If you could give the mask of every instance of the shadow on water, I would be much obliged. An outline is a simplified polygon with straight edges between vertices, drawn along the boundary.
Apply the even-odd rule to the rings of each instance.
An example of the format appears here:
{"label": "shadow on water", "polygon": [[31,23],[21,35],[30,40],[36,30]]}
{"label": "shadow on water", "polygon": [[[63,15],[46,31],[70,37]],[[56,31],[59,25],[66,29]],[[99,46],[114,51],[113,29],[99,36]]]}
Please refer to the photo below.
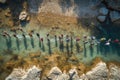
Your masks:
{"label": "shadow on water", "polygon": [[44,53],[45,51],[45,47],[43,41],[41,44],[41,48]]}
{"label": "shadow on water", "polygon": [[39,48],[41,48],[41,41],[39,39]]}
{"label": "shadow on water", "polygon": [[71,54],[73,51],[73,40],[71,36],[70,48]]}
{"label": "shadow on water", "polygon": [[28,46],[27,45],[27,39],[24,35],[23,42],[24,40],[24,46],[27,51]]}
{"label": "shadow on water", "polygon": [[58,47],[57,37],[55,35],[55,46]]}
{"label": "shadow on water", "polygon": [[64,52],[64,44],[62,40],[59,45],[59,48],[61,52]]}
{"label": "shadow on water", "polygon": [[10,50],[12,46],[12,41],[10,36],[8,39],[6,37],[6,41],[7,49]]}
{"label": "shadow on water", "polygon": [[28,22],[26,21],[20,21],[21,26],[24,27],[25,27]]}
{"label": "shadow on water", "polygon": [[20,39],[16,38],[16,45],[18,50],[20,50],[20,47],[19,40]]}
{"label": "shadow on water", "polygon": [[66,49],[68,56],[70,56],[69,47],[69,43],[67,41],[66,45]]}
{"label": "shadow on water", "polygon": [[77,53],[80,53],[80,46],[77,42],[76,44],[76,47]]}
{"label": "shadow on water", "polygon": [[93,45],[90,45],[89,48],[90,52],[90,56],[93,57],[93,51],[94,53]]}
{"label": "shadow on water", "polygon": [[51,44],[49,39],[48,42],[48,52],[51,56],[52,51],[51,48]]}
{"label": "shadow on water", "polygon": [[98,43],[96,46],[97,50],[97,54],[99,54],[100,50],[100,45]]}
{"label": "shadow on water", "polygon": [[31,39],[31,44],[32,48],[36,47],[34,45],[34,40],[32,36]]}
{"label": "shadow on water", "polygon": [[84,43],[84,57],[87,57],[87,53],[86,46]]}
{"label": "shadow on water", "polygon": [[103,55],[104,49],[104,44],[105,43],[101,42],[100,47],[100,51],[101,55]]}
{"label": "shadow on water", "polygon": [[103,54],[106,58],[108,53],[107,50],[107,46],[104,46],[104,50]]}
{"label": "shadow on water", "polygon": [[120,56],[120,45],[118,44],[113,45],[115,46],[114,50],[115,49],[118,56]]}

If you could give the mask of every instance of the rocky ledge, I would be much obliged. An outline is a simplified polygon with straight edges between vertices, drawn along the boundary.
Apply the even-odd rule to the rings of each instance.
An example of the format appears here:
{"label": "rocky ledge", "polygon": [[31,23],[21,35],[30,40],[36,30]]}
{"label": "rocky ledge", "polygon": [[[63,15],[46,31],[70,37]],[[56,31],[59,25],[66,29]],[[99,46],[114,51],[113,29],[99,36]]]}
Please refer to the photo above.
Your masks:
{"label": "rocky ledge", "polygon": [[42,73],[42,69],[37,68],[39,67],[34,66],[28,69],[29,70],[25,70],[18,68],[20,69],[14,69],[12,72],[5,80],[120,80],[120,67],[117,66],[113,64],[110,64],[108,67],[107,64],[101,61],[102,62],[99,62],[96,66],[86,73],[85,73],[81,75],[79,75],[76,68],[70,69],[68,72],[64,71],[62,72],[58,67],[54,67],[50,70],[46,76],[43,76]]}

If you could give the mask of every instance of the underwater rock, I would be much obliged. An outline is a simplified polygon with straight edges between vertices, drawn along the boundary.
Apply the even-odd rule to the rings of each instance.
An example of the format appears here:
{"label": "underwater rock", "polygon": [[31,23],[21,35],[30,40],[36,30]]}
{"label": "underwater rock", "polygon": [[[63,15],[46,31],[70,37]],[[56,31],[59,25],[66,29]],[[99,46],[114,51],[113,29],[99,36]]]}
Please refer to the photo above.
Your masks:
{"label": "underwater rock", "polygon": [[40,76],[41,70],[35,66],[32,67],[26,71],[27,70],[19,69],[14,69],[12,72],[5,80],[40,80]]}
{"label": "underwater rock", "polygon": [[32,53],[28,55],[31,57],[29,58],[36,58],[41,56],[41,53]]}
{"label": "underwater rock", "polygon": [[110,73],[109,71],[110,75],[110,80],[120,80],[120,68],[115,65],[113,65],[113,64],[109,66],[110,71],[109,69]]}
{"label": "underwater rock", "polygon": [[112,22],[113,22],[119,19],[120,21],[120,13],[115,11],[111,11],[113,12],[110,12],[110,17]]}
{"label": "underwater rock", "polygon": [[103,80],[107,80],[108,76],[108,70],[106,64],[107,63],[101,62],[97,64],[95,68],[94,68],[90,71],[85,74],[83,74],[80,78],[84,80],[101,80],[99,79]]}
{"label": "underwater rock", "polygon": [[78,61],[77,57],[75,56],[73,56],[69,58],[69,61],[75,63],[79,62]]}
{"label": "underwater rock", "polygon": [[5,0],[0,0],[0,3],[5,3],[7,1]]}
{"label": "underwater rock", "polygon": [[97,18],[100,22],[104,22],[106,18],[106,16],[98,16]]}
{"label": "underwater rock", "polygon": [[19,20],[24,21],[27,19],[28,15],[29,14],[25,11],[22,11],[19,16]]}
{"label": "underwater rock", "polygon": [[102,15],[107,15],[108,13],[108,9],[107,9],[103,7],[104,8],[100,8],[99,11],[99,13]]}

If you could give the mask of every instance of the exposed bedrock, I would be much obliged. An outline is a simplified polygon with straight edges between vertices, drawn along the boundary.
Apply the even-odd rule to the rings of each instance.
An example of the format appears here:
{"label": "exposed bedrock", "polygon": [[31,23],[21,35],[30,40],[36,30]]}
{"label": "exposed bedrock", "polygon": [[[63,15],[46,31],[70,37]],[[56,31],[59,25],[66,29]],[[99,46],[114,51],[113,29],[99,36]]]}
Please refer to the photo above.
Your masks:
{"label": "exposed bedrock", "polygon": [[[69,70],[68,72],[64,71],[63,72],[57,67],[53,67],[47,74],[49,75],[45,76],[43,77],[45,78],[41,80],[114,80],[112,79],[116,80],[120,80],[120,68],[117,66],[113,64],[112,64],[107,67],[106,63],[103,62],[99,62],[98,64],[89,71],[87,73],[80,75],[78,73],[77,69],[75,67]],[[12,73],[5,79],[7,80],[40,80],[40,78],[42,70],[38,68],[35,66],[27,70],[21,69],[14,69]]]}

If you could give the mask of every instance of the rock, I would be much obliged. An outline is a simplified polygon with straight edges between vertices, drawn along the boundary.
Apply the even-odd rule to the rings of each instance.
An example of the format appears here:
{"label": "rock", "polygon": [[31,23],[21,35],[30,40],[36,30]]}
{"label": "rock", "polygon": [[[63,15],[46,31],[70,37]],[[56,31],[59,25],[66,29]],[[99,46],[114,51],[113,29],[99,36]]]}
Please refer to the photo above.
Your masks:
{"label": "rock", "polygon": [[69,71],[69,80],[79,80],[81,78],[79,78],[77,70],[75,68],[70,70]]}
{"label": "rock", "polygon": [[23,80],[40,80],[40,78],[41,70],[35,66],[33,66],[33,67],[29,69],[27,73],[23,78]]}
{"label": "rock", "polygon": [[0,3],[5,3],[7,1],[5,0],[0,0]]}
{"label": "rock", "polygon": [[111,21],[113,22],[119,19],[120,19],[120,13],[115,11],[112,11],[110,14]]}
{"label": "rock", "polygon": [[19,20],[23,21],[27,19],[28,15],[26,11],[22,11],[19,16]]}
{"label": "rock", "polygon": [[110,73],[109,71],[110,75],[110,80],[120,80],[120,68],[115,65],[110,65],[109,67],[110,71],[109,69]]}
{"label": "rock", "polygon": [[106,16],[98,16],[97,18],[100,22],[104,22],[106,18]]}
{"label": "rock", "polygon": [[57,80],[69,80],[69,75],[68,75],[65,73],[64,73],[60,76],[59,76]]}
{"label": "rock", "polygon": [[107,15],[108,13],[108,9],[107,9],[103,7],[99,9],[99,13],[102,15]]}
{"label": "rock", "polygon": [[11,16],[10,12],[6,12],[5,15],[5,17],[10,17]]}
{"label": "rock", "polygon": [[94,68],[90,71],[85,74],[83,74],[80,78],[84,80],[107,80],[108,76],[108,70],[106,64],[107,63],[101,62],[97,64],[95,68]]}
{"label": "rock", "polygon": [[26,21],[30,21],[30,16],[28,16],[26,20]]}
{"label": "rock", "polygon": [[14,69],[12,72],[5,80],[22,80],[22,78],[25,74],[26,76],[26,74],[25,70],[19,69]]}
{"label": "rock", "polygon": [[57,67],[53,67],[50,71],[48,75],[48,78],[52,80],[57,80],[59,77],[60,76],[62,75],[62,71]]}
{"label": "rock", "polygon": [[12,72],[5,80],[40,80],[40,76],[41,70],[35,66],[32,67],[26,71],[27,70],[19,69],[14,69]]}

